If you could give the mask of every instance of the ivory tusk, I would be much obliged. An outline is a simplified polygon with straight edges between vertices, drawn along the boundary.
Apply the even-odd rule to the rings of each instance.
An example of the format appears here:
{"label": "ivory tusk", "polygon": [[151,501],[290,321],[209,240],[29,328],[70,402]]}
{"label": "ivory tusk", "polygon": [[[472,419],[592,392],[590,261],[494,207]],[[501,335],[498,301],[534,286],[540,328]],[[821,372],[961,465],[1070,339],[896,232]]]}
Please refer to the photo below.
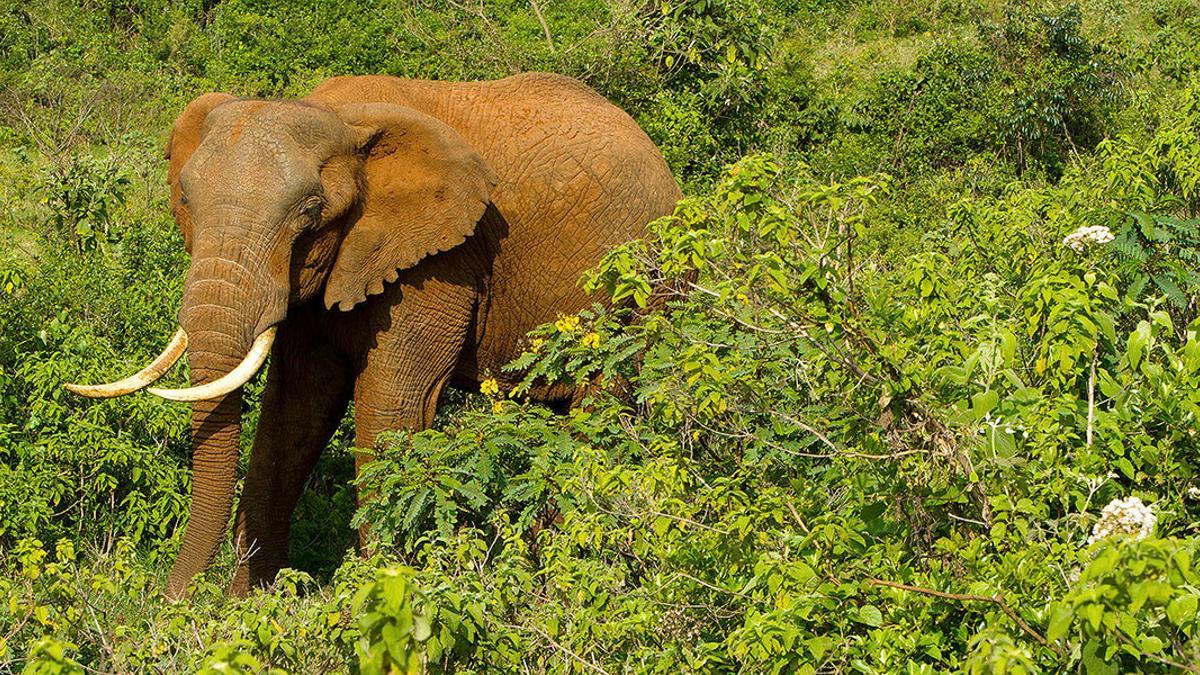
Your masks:
{"label": "ivory tusk", "polygon": [[221,397],[239,388],[252,378],[262,366],[270,352],[276,331],[276,327],[270,327],[256,338],[245,358],[230,372],[216,380],[202,385],[180,389],[167,389],[152,387],[147,390],[151,393],[170,400],[191,402]]}
{"label": "ivory tusk", "polygon": [[64,384],[64,388],[75,394],[91,398],[110,398],[126,395],[137,391],[155,382],[175,364],[186,350],[188,343],[188,336],[182,328],[178,328],[168,345],[154,361],[137,373],[121,380],[111,383],[92,385]]}

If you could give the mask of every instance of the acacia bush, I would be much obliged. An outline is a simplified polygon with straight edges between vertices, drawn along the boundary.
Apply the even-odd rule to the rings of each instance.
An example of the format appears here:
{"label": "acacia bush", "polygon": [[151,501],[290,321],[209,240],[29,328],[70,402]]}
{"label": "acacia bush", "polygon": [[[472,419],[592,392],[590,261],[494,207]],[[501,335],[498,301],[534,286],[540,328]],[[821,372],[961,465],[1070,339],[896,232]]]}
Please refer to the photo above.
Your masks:
{"label": "acacia bush", "polygon": [[[1185,672],[1200,669],[1200,532],[1200,277],[1200,89],[1197,11],[1186,2],[886,3],[724,0],[552,2],[428,3],[365,0],[300,8],[270,1],[21,4],[0,3],[0,387],[0,672],[912,672]],[[146,396],[91,403],[64,394],[61,382],[112,380],[154,355],[172,330],[187,257],[166,213],[160,138],[186,100],[213,88],[259,96],[294,96],[331,73],[368,72],[447,78],[493,77],[537,68],[577,75],[637,116],[691,195],[640,240],[615,249],[583,280],[598,304],[534,330],[510,370],[523,384],[450,396],[431,431],[389,434],[355,480],[348,417],[318,467],[295,516],[292,569],[244,599],[223,595],[236,563],[227,547],[184,604],[159,597],[185,512],[190,466],[187,409]],[[564,416],[521,400],[525,388],[542,379],[584,386],[586,399]],[[373,555],[360,558],[352,543],[361,524],[373,534]],[[252,406],[242,433],[248,449],[257,414]],[[356,507],[355,488],[375,496]]]}

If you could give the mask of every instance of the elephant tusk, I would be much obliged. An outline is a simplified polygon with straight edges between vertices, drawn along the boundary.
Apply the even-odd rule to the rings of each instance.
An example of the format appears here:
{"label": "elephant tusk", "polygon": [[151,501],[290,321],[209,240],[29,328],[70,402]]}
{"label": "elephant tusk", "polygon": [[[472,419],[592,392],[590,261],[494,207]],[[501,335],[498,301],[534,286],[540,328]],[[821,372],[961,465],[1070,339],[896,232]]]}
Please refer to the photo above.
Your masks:
{"label": "elephant tusk", "polygon": [[155,382],[173,366],[185,352],[188,345],[188,336],[183,329],[179,328],[161,354],[150,364],[135,374],[116,382],[94,385],[64,384],[65,389],[78,395],[91,398],[110,398],[126,395],[137,391]]}
{"label": "elephant tusk", "polygon": [[167,389],[152,387],[146,391],[169,400],[190,402],[218,398],[238,389],[253,377],[262,366],[270,352],[276,332],[276,327],[270,327],[256,338],[246,356],[233,370],[216,380],[202,385],[180,389]]}

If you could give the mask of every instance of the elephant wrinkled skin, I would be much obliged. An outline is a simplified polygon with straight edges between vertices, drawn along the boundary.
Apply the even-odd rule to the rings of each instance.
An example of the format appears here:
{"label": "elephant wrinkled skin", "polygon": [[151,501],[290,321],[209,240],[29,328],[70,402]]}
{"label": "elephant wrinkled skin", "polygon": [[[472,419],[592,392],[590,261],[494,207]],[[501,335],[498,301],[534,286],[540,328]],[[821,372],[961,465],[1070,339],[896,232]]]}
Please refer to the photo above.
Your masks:
{"label": "elephant wrinkled skin", "polygon": [[[192,402],[194,455],[192,503],[180,554],[169,576],[167,595],[182,596],[191,578],[210,564],[227,531],[236,478],[242,385],[271,354],[261,417],[233,530],[240,560],[231,592],[270,582],[286,563],[291,514],[315,462],[353,398],[357,447],[370,448],[384,429],[423,429],[431,424],[440,394],[447,385],[476,389],[485,377],[505,378],[500,367],[518,355],[523,335],[537,325],[591,303],[576,282],[613,245],[641,236],[646,223],[671,211],[681,193],[659,151],[630,117],[575,79],[530,73],[496,81],[455,83],[366,76],[331,78],[300,100],[249,100],[212,92],[193,100],[177,118],[167,145],[171,206],[192,258],[178,318],[183,333],[153,366],[102,394],[100,387],[72,389],[98,396],[122,394],[145,386],[188,347],[193,389],[154,393]],[[570,393],[546,389],[533,398],[558,400]]]}

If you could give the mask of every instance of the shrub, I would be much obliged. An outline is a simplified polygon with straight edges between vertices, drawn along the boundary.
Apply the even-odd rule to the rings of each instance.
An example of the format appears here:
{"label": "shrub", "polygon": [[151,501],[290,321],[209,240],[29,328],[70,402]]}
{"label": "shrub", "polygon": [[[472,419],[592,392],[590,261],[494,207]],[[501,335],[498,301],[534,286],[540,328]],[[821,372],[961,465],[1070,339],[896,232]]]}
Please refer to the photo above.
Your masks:
{"label": "shrub", "polygon": [[[882,672],[1172,672],[1200,667],[1195,569],[1200,358],[1195,229],[1200,179],[1194,9],[1184,3],[1014,4],[746,0],[643,2],[407,4],[363,0],[304,8],[255,0],[171,3],[142,1],[0,5],[0,334],[0,672],[161,671],[236,672],[421,671]],[[536,69],[573,73],[637,116],[692,195],[637,242],[615,248],[583,281],[602,303],[535,329],[508,370],[519,386],[456,395],[429,431],[390,434],[353,484],[347,419],[300,501],[291,569],[245,599],[224,596],[235,562],[225,549],[186,603],[168,604],[159,595],[184,511],[189,467],[186,410],[142,396],[95,404],[64,395],[62,381],[102,381],[134,370],[171,334],[186,259],[165,208],[160,138],[186,100],[215,88],[251,95],[294,96],[327,75],[367,71],[464,80]],[[581,404],[558,416],[521,398],[536,381],[580,386]],[[350,515],[373,536],[371,558],[355,555]],[[355,487],[374,496],[356,508]]]}

